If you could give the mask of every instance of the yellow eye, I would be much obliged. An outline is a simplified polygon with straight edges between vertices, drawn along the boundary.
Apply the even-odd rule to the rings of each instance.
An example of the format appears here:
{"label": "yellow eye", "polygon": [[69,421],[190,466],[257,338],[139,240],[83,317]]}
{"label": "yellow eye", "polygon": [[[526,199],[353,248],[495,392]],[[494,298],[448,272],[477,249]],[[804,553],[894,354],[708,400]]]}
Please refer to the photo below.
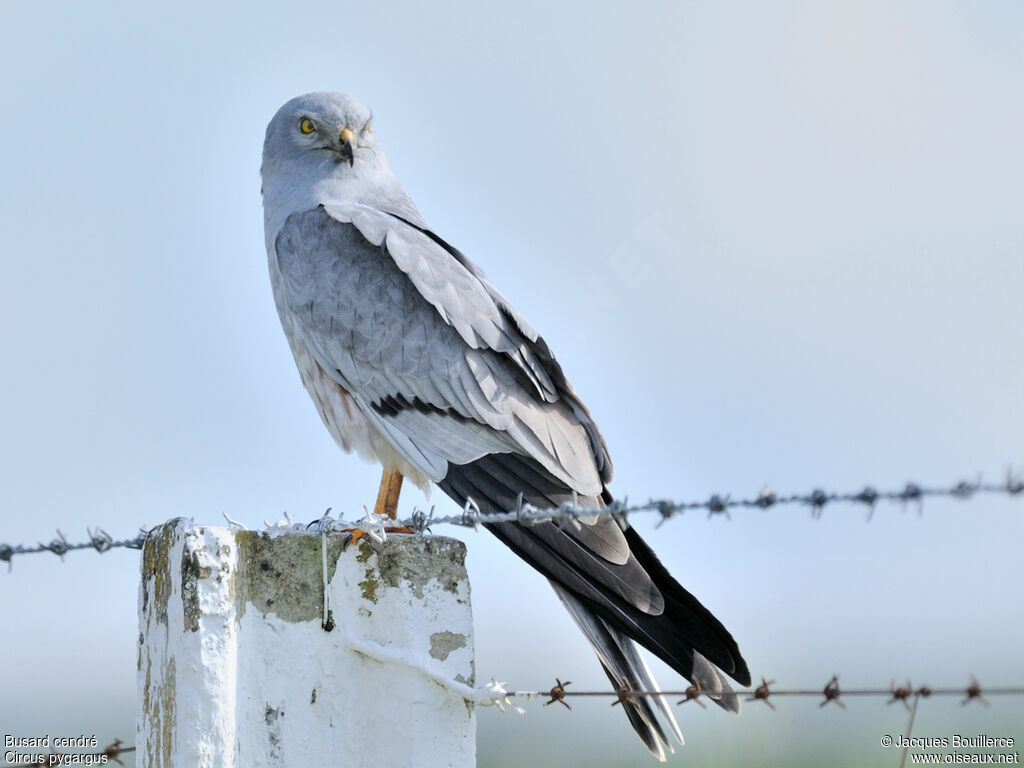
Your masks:
{"label": "yellow eye", "polygon": [[299,124],[300,130],[303,134],[308,134],[313,133],[316,129],[314,124],[312,120],[307,117],[301,119]]}
{"label": "yellow eye", "polygon": [[368,133],[372,131],[372,127],[370,123],[367,123],[364,129],[364,131]]}

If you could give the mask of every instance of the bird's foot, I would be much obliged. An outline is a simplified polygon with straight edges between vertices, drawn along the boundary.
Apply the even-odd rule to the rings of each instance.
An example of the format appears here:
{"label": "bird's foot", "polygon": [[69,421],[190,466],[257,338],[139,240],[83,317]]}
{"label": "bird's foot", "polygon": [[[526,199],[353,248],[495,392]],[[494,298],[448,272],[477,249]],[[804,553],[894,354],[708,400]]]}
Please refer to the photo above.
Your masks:
{"label": "bird's foot", "polygon": [[346,536],[342,545],[342,550],[345,551],[351,544],[360,540],[361,539],[370,537],[370,534],[363,530],[358,528],[354,528],[350,529],[343,529],[341,532]]}
{"label": "bird's foot", "polygon": [[366,529],[356,527],[343,529],[340,530],[346,537],[343,543],[343,550],[347,549],[349,545],[362,539],[368,538],[382,543],[386,538],[387,534],[412,534],[416,532],[406,526],[398,525],[400,526],[391,526],[369,527]]}

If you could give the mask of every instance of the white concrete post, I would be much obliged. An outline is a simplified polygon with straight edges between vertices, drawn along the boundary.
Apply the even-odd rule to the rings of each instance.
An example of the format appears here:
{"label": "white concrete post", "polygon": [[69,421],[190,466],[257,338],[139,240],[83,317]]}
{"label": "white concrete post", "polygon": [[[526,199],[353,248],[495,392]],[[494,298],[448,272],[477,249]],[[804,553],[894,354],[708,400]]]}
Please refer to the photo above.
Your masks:
{"label": "white concrete post", "polygon": [[[475,717],[473,704],[462,697],[473,682],[473,650],[469,586],[463,563],[464,544],[447,538],[390,535],[383,544],[364,538],[342,553],[340,533],[323,540],[319,534],[274,535],[216,527],[198,527],[180,519],[167,523],[144,544],[140,596],[138,765],[146,768],[308,768],[316,766],[431,768],[446,766],[466,768],[475,764]],[[329,613],[326,631],[323,625],[325,562]]]}

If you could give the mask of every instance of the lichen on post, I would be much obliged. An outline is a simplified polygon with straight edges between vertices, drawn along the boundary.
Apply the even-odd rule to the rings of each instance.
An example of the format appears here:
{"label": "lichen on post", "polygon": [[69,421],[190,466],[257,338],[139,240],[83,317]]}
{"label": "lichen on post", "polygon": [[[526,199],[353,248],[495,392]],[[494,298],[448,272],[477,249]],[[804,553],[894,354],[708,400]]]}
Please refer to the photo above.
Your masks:
{"label": "lichen on post", "polygon": [[[181,519],[170,521],[148,538],[143,554],[140,596],[138,765],[153,768],[205,766],[248,768],[324,765],[341,766],[470,766],[475,764],[475,717],[473,705],[462,694],[473,682],[473,645],[469,590],[462,542],[438,537],[390,535],[383,543],[364,538],[343,550],[343,533],[326,537],[326,572],[320,534],[279,534],[197,526]],[[325,575],[328,621],[324,623]]]}

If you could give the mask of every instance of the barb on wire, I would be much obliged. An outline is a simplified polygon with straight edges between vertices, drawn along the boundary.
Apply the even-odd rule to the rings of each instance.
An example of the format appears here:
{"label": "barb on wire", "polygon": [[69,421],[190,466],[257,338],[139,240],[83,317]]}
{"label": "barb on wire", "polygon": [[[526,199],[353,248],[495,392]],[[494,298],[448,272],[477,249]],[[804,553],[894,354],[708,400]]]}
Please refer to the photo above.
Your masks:
{"label": "barb on wire", "polygon": [[774,679],[769,681],[762,677],[762,683],[752,691],[752,695],[748,697],[747,701],[763,701],[770,709],[775,710],[775,706],[769,700],[769,696],[771,695],[770,686],[776,683]]}
{"label": "barb on wire", "polygon": [[692,700],[696,702],[702,708],[706,709],[706,706],[700,699],[702,692],[699,682],[693,684],[686,689],[684,698],[676,703],[680,705]]}
{"label": "barb on wire", "polygon": [[549,701],[544,702],[542,706],[547,706],[553,703],[560,703],[568,709],[573,709],[565,700],[566,692],[566,686],[570,685],[572,681],[567,681],[563,683],[560,679],[556,677],[556,685],[552,687],[548,693],[550,697]]}
{"label": "barb on wire", "polygon": [[[943,497],[967,501],[982,495],[1024,496],[1024,479],[1010,472],[1002,483],[961,481],[949,486],[926,487],[911,482],[898,489],[881,492],[870,486],[855,492],[827,492],[818,488],[806,494],[780,495],[767,487],[751,498],[733,498],[731,494],[713,494],[708,499],[677,502],[663,499],[652,499],[645,503],[631,504],[628,500],[614,501],[601,509],[580,507],[576,498],[553,509],[539,509],[524,501],[520,493],[514,509],[502,513],[484,514],[473,499],[468,499],[458,514],[437,516],[433,507],[427,512],[415,509],[409,518],[395,521],[388,520],[389,527],[406,527],[419,534],[429,532],[432,526],[446,524],[475,528],[483,524],[513,522],[528,527],[552,522],[562,528],[579,525],[579,517],[609,515],[625,529],[630,515],[653,512],[660,515],[659,527],[666,520],[688,511],[706,510],[709,518],[722,515],[731,520],[731,510],[744,509],[767,510],[784,506],[808,506],[814,519],[820,519],[827,505],[844,504],[867,506],[870,521],[879,502],[903,504],[915,503],[920,513],[925,499]],[[95,532],[87,529],[88,541],[70,544],[61,531],[48,543],[29,546],[0,543],[0,562],[8,562],[9,569],[14,555],[50,552],[62,558],[67,552],[94,548],[99,554],[115,548],[141,549],[150,532],[144,529],[133,539],[115,540],[100,527]],[[360,521],[346,521],[326,514],[316,522],[316,532],[348,530],[369,524],[375,533],[378,527],[368,514]],[[285,520],[266,527],[275,532],[306,532],[311,526],[296,523],[285,512]],[[227,517],[232,528],[241,525]]]}
{"label": "barb on wire", "polygon": [[[610,693],[616,697],[616,701],[612,702],[611,706],[621,705],[632,704],[637,696],[649,695],[645,692],[635,692],[631,690],[627,684],[622,684],[624,685]],[[573,695],[581,695],[578,692]]]}
{"label": "barb on wire", "polygon": [[840,698],[841,693],[837,675],[833,675],[829,682],[825,686],[823,690],[824,699],[818,706],[823,707],[833,701],[841,708],[846,710],[846,706]]}
{"label": "barb on wire", "polygon": [[908,680],[905,686],[897,688],[894,681],[891,686],[892,696],[886,704],[891,704],[898,701],[904,704],[908,712],[912,710],[908,701],[913,692],[912,688]]}
{"label": "barb on wire", "polygon": [[977,700],[986,707],[990,706],[989,702],[984,698],[982,688],[976,679],[972,677],[971,683],[967,688],[965,692],[965,697],[961,702],[961,707],[973,700]]}

